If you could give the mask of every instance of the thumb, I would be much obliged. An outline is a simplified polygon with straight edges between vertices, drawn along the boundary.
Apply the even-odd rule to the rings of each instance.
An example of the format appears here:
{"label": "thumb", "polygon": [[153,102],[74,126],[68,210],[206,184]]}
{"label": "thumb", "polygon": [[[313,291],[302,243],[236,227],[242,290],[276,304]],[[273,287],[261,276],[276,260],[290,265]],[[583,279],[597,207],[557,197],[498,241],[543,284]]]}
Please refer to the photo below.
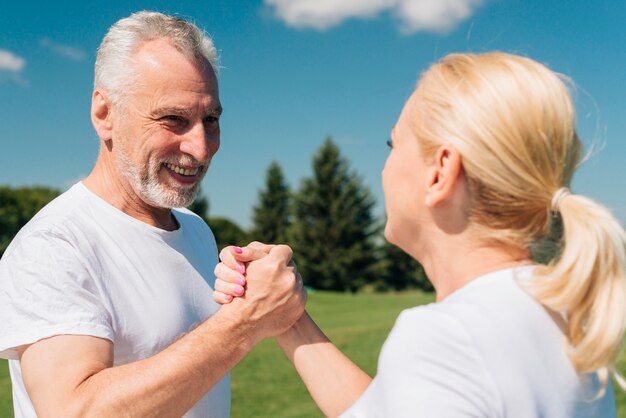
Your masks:
{"label": "thumb", "polygon": [[289,246],[285,245],[276,245],[271,248],[269,253],[269,257],[276,259],[282,260],[284,263],[286,265],[290,263],[293,255],[293,251]]}
{"label": "thumb", "polygon": [[272,244],[265,244],[261,242],[257,241],[252,241],[254,242],[249,243],[247,247],[262,251],[266,253],[266,254],[270,254],[271,249],[276,246]]}

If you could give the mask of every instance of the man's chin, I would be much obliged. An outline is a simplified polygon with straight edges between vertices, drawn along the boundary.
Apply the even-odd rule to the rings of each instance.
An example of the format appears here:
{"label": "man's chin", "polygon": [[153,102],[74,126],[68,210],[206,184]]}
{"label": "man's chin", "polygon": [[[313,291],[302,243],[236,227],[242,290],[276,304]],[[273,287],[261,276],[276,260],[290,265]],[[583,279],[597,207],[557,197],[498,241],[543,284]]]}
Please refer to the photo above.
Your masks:
{"label": "man's chin", "polygon": [[164,209],[169,209],[181,207],[186,207],[192,204],[197,196],[199,188],[199,183],[190,187],[178,187],[177,190],[160,190],[159,192],[153,193],[148,192],[143,194],[145,202],[154,207]]}

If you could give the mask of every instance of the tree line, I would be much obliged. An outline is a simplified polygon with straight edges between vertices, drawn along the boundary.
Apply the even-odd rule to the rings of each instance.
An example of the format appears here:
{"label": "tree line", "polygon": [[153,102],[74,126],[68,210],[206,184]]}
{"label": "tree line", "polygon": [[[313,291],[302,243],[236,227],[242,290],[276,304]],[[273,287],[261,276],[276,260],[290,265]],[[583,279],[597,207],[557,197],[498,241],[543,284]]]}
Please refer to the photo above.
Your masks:
{"label": "tree line", "polygon": [[0,258],[12,239],[23,226],[42,208],[61,193],[58,190],[46,187],[27,187],[13,188],[5,186],[0,186]]}
{"label": "tree line", "polygon": [[328,137],[312,157],[312,176],[302,180],[297,190],[292,190],[286,180],[281,167],[276,161],[271,162],[267,170],[263,187],[259,190],[257,201],[253,208],[251,229],[246,231],[222,218],[211,218],[194,206],[198,204],[208,207],[206,198],[197,199],[190,209],[204,217],[215,233],[219,248],[231,244],[246,245],[251,239],[267,243],[286,243],[293,248],[295,261],[306,285],[316,289],[356,292],[366,287],[381,291],[415,288],[431,291],[432,287],[419,263],[396,247],[386,242],[382,234],[384,222],[373,215],[375,200],[357,173],[351,170],[349,163],[332,140]]}
{"label": "tree line", "polygon": [[[253,240],[269,243],[287,243],[293,248],[295,261],[306,285],[315,289],[356,292],[365,288],[381,291],[415,288],[431,291],[432,287],[419,264],[399,249],[386,242],[382,234],[384,222],[373,215],[375,201],[371,193],[332,140],[328,137],[312,158],[312,176],[302,180],[297,190],[292,190],[286,180],[280,165],[274,160],[268,167],[263,187],[253,208],[252,226],[248,231],[227,218],[209,216],[209,201],[203,194],[188,208],[203,218],[213,230],[219,249],[227,245],[245,245]],[[0,256],[19,229],[42,207],[59,194],[57,190],[43,187],[23,188],[0,187]]]}

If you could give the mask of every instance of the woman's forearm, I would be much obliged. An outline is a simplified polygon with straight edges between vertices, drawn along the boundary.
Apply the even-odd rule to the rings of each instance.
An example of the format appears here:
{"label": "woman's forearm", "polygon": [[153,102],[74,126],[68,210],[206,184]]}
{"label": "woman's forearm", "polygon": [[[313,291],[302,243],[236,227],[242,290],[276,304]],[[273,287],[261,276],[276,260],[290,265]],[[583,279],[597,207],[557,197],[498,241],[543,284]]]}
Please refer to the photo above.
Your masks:
{"label": "woman's forearm", "polygon": [[362,394],[370,383],[372,379],[341,352],[324,334],[306,312],[287,332],[275,338],[281,348],[297,370],[315,402],[326,416],[334,417],[339,415],[350,407]]}

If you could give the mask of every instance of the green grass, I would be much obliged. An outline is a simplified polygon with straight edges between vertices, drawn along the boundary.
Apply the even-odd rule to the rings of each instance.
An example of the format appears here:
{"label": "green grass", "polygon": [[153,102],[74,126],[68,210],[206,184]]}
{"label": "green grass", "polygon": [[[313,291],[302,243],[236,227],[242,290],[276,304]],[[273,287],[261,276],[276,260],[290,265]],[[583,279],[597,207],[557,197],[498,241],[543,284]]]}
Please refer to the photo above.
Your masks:
{"label": "green grass", "polygon": [[[618,387],[615,381],[613,381],[617,410],[617,417],[620,418],[626,417],[626,392]],[[622,375],[626,375],[626,350],[622,350],[617,362],[617,369]]]}
{"label": "green grass", "polygon": [[[433,301],[433,296],[417,292],[378,294],[363,293],[356,295],[316,292],[309,295],[308,310],[328,336],[354,361],[371,375],[375,375],[379,350],[401,309]],[[258,417],[322,417],[299,378],[274,341],[265,341],[255,348],[232,372],[232,414],[233,418]],[[11,394],[7,363],[3,359],[0,363],[0,417],[12,417]],[[618,417],[626,417],[626,394],[620,390],[616,390]],[[621,354],[618,364],[618,369],[626,373],[626,353]]]}
{"label": "green grass", "polygon": [[8,362],[5,360],[0,360],[0,417],[13,417],[13,408],[11,392],[11,386],[8,367]]}
{"label": "green grass", "polygon": [[[433,296],[415,292],[392,294],[360,294],[356,295],[316,292],[309,295],[307,309],[318,324],[343,352],[371,375],[375,373],[380,349],[399,312],[404,308],[432,301]],[[254,349],[232,372],[232,416],[237,418],[265,416],[280,417],[323,417],[313,402],[300,379],[274,341],[266,341]]]}

